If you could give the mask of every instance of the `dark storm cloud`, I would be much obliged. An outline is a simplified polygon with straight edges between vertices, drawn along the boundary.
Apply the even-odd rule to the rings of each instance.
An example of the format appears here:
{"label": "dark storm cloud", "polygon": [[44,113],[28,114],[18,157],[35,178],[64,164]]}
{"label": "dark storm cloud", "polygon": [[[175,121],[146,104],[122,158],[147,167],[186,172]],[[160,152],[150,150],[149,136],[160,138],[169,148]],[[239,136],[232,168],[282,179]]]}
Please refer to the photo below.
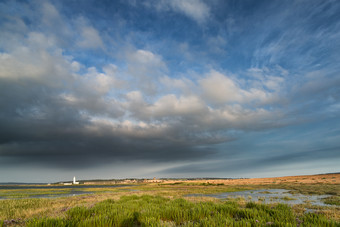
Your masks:
{"label": "dark storm cloud", "polygon": [[[135,135],[121,135],[105,125],[95,125],[80,113],[79,107],[70,105],[59,97],[59,90],[26,80],[22,84],[4,79],[0,79],[0,104],[1,110],[0,119],[0,156],[17,160],[45,165],[53,165],[73,168],[93,166],[124,160],[146,160],[166,162],[176,160],[185,160],[201,158],[213,154],[211,149],[196,148],[197,141],[187,141],[180,143],[173,143],[162,134],[139,138]],[[92,126],[97,127],[94,131],[87,128]],[[169,132],[168,137],[177,137]]]}
{"label": "dark storm cloud", "polygon": [[66,169],[90,168],[125,161],[143,161],[160,162],[165,163],[179,160],[183,161],[200,159],[215,154],[211,149],[204,149],[192,147],[174,145],[165,143],[155,145],[155,141],[150,141],[146,140],[140,141],[133,140],[128,142],[126,138],[101,138],[89,136],[83,136],[82,138],[73,140],[61,138],[50,139],[47,141],[34,141],[26,142],[16,141],[2,145],[1,156],[9,160],[14,159],[17,164],[21,164],[28,163],[46,167],[61,167]]}

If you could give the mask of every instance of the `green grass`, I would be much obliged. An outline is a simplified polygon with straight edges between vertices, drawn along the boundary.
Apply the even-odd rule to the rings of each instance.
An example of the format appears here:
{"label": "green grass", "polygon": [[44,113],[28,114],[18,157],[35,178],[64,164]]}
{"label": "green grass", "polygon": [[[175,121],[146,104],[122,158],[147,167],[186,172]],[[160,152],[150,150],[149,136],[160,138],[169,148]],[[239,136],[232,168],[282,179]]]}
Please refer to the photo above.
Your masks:
{"label": "green grass", "polygon": [[284,197],[280,199],[287,201],[293,200],[297,200],[296,199],[288,196],[284,196]]}
{"label": "green grass", "polygon": [[118,200],[113,200],[109,199],[98,203],[92,207],[77,206],[67,211],[65,217],[55,218],[38,218],[32,219],[26,222],[26,226],[263,226],[267,225],[274,226],[296,226],[303,223],[303,226],[339,226],[339,223],[329,219],[320,214],[306,214],[298,216],[293,212],[292,208],[286,205],[279,204],[275,206],[271,206],[249,202],[244,208],[235,202],[203,202],[195,203],[182,199],[171,199],[158,196],[152,196],[148,195],[138,196],[135,195],[131,196],[124,196]]}
{"label": "green grass", "polygon": [[323,199],[324,203],[331,205],[335,205],[340,206],[340,196],[333,196]]}

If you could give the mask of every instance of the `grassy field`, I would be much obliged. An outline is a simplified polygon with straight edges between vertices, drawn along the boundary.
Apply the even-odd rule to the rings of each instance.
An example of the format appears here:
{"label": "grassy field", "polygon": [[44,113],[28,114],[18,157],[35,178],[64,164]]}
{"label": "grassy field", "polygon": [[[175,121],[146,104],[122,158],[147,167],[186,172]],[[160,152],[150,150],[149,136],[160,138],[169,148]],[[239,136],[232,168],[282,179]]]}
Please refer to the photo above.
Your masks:
{"label": "grassy field", "polygon": [[[34,199],[36,198],[25,198],[31,195],[48,194],[49,190],[63,194],[69,190],[60,189],[8,190],[0,190],[0,195],[8,195],[18,199],[12,199],[0,200],[0,226],[340,226],[340,208],[339,204],[340,192],[340,186],[337,182],[329,183],[311,182],[305,183],[295,182],[267,183],[259,182],[255,184],[230,184],[218,182],[184,181],[176,182],[150,183],[134,185],[122,188],[87,188],[81,190],[93,192],[89,194],[69,197]],[[291,206],[280,204],[266,204],[250,202],[245,199],[238,199],[220,200],[215,198],[203,196],[195,197],[185,197],[189,194],[210,194],[255,189],[275,189],[273,188],[289,189],[292,193],[313,194],[328,194],[333,196],[327,198],[324,202],[334,205],[328,207],[314,206],[307,203]]]}

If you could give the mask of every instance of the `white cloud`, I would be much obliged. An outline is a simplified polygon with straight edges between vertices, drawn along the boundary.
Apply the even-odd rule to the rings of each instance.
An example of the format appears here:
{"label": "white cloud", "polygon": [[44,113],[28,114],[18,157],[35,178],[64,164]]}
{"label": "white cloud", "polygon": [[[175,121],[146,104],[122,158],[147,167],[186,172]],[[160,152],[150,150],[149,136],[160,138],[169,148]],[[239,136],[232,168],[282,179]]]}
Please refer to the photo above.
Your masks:
{"label": "white cloud", "polygon": [[30,32],[29,34],[28,32],[28,37],[27,41],[29,44],[31,49],[42,49],[44,50],[48,48],[52,48],[56,47],[56,45],[55,40],[50,37],[47,36],[42,33],[36,32]]}
{"label": "white cloud", "polygon": [[162,68],[165,67],[165,64],[162,59],[161,56],[155,54],[149,51],[140,49],[130,54],[129,55],[129,60],[133,63],[138,65],[139,66],[153,66],[158,68]]}
{"label": "white cloud", "polygon": [[190,80],[186,78],[181,78],[179,79],[175,78],[171,78],[167,76],[165,76],[160,78],[160,82],[164,87],[164,89],[168,92],[175,92],[177,91],[181,93],[181,94],[188,95],[193,94],[198,91],[197,90],[196,86],[193,81]]}
{"label": "white cloud", "polygon": [[277,91],[281,89],[281,85],[283,84],[284,80],[282,77],[273,76],[270,76],[266,78],[268,79],[264,82],[264,84],[268,89],[275,91]]}
{"label": "white cloud", "polygon": [[100,35],[98,31],[92,26],[89,23],[85,18],[81,17],[79,17],[76,21],[76,26],[80,33],[80,36],[77,44],[79,47],[91,49],[103,48],[104,44]]}
{"label": "white cloud", "polygon": [[125,110],[127,115],[134,119],[143,120],[150,120],[150,116],[147,112],[147,106],[149,105],[144,99],[143,94],[139,91],[130,91],[132,92],[128,92],[125,96],[126,102],[122,103],[122,105]]}
{"label": "white cloud", "polygon": [[126,94],[126,98],[131,102],[136,103],[136,102],[140,103],[144,102],[143,96],[141,92],[137,91],[132,91]]}
{"label": "white cloud", "polygon": [[73,72],[77,72],[81,69],[82,65],[78,62],[77,61],[73,61],[71,64],[71,67]]}
{"label": "white cloud", "polygon": [[103,48],[103,42],[100,36],[98,31],[94,28],[90,26],[85,26],[81,28],[81,39],[78,44],[80,47],[87,48]]}
{"label": "white cloud", "polygon": [[91,117],[90,122],[92,123],[88,125],[87,124],[86,129],[92,134],[97,135],[103,133],[107,133],[108,130],[112,135],[121,137],[132,138],[150,139],[151,138],[159,138],[164,136],[168,130],[168,125],[164,124],[158,124],[146,123],[142,121],[128,120],[119,121],[115,121],[110,118],[100,117]]}
{"label": "white cloud", "polygon": [[61,16],[58,11],[55,7],[55,6],[51,4],[48,2],[44,2],[42,5],[42,13],[43,13],[42,17],[43,23],[50,27],[53,27],[55,24],[60,23],[58,24],[63,24],[63,21]]}
{"label": "white cloud", "polygon": [[40,5],[39,1],[37,5],[37,6],[41,8],[35,9],[31,13],[37,14],[37,12],[41,13],[41,15],[37,15],[39,19],[40,21],[41,19],[41,25],[40,25],[43,29],[45,33],[45,35],[49,37],[49,39],[53,39],[53,41],[57,43],[61,46],[66,46],[70,45],[73,34],[74,36],[72,29],[72,25],[68,23],[66,19],[61,15],[56,7],[47,1],[45,1]]}
{"label": "white cloud", "polygon": [[244,97],[244,92],[233,80],[226,76],[216,71],[212,71],[204,78],[198,81],[201,87],[203,92],[203,96],[210,102],[217,104],[223,104],[235,102],[242,102]]}
{"label": "white cloud", "polygon": [[149,113],[150,111],[151,116],[158,118],[169,117],[177,117],[175,116],[181,117],[193,114],[200,114],[200,113],[205,111],[206,107],[204,103],[196,96],[183,96],[179,98],[172,94],[170,94],[162,97],[155,102],[148,110]]}
{"label": "white cloud", "polygon": [[77,76],[77,82],[80,82],[82,85],[81,89],[86,89],[86,91],[95,95],[99,97],[104,96],[104,97],[113,89],[121,88],[122,82],[117,79],[116,76],[116,66],[112,64],[108,64],[103,67],[103,73],[99,72],[98,72],[97,68],[93,67],[88,68],[86,74]]}
{"label": "white cloud", "polygon": [[[209,6],[204,3],[203,1],[199,0],[184,0],[186,1],[178,0],[152,0],[144,2],[144,5],[151,8],[151,7],[155,8],[159,11],[166,11],[171,10],[175,12],[180,13],[186,16],[200,24],[206,22],[208,19],[210,15],[210,10]],[[130,5],[136,6],[135,2],[130,1]]]}
{"label": "white cloud", "polygon": [[[12,80],[23,79],[33,79],[40,83],[43,83],[59,87],[62,80],[68,81],[70,75],[69,70],[71,67],[68,61],[65,60],[61,54],[60,50],[55,45],[48,37],[41,33],[32,32],[27,34],[27,38],[21,41],[21,43],[13,43],[13,46],[8,53],[1,53],[0,69],[0,77],[5,77]],[[46,49],[51,49],[52,54]]]}
{"label": "white cloud", "polygon": [[210,14],[210,10],[208,6],[205,3],[200,0],[185,0],[187,1],[179,0],[170,0],[168,2],[174,11],[177,11],[182,13],[200,23],[201,23],[207,20]]}
{"label": "white cloud", "polygon": [[160,56],[149,51],[140,49],[135,51],[129,52],[126,55],[126,62],[128,66],[127,71],[128,75],[132,78],[129,84],[132,90],[138,89],[149,95],[156,95],[158,88],[157,84],[158,78],[164,76],[168,69],[161,56]]}

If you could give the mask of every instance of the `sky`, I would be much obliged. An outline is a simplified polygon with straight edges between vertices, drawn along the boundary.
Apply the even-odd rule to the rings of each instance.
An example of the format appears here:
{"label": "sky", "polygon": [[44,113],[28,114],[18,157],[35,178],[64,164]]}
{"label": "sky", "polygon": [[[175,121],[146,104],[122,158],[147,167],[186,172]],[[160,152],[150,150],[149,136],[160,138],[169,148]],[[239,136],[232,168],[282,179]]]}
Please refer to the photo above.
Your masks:
{"label": "sky", "polygon": [[51,182],[78,179],[146,178],[159,177],[219,177],[224,178],[285,176],[340,172],[340,2],[335,0],[124,0],[107,1],[91,0],[80,1],[72,0],[50,1],[0,0],[0,182]]}

